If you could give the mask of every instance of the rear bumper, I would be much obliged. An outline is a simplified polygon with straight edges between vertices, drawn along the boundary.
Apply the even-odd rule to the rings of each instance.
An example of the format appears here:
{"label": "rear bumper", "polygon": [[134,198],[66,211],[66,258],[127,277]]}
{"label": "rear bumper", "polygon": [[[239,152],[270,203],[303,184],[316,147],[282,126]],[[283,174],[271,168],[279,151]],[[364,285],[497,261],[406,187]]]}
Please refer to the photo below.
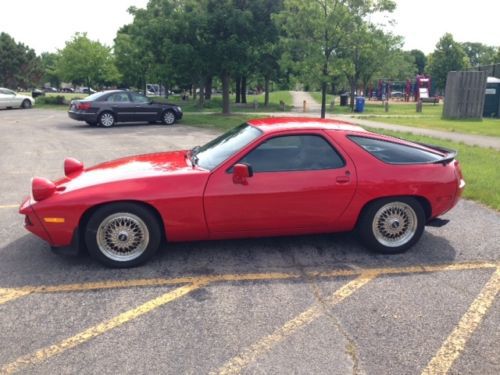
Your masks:
{"label": "rear bumper", "polygon": [[97,114],[95,113],[78,112],[72,111],[68,111],[68,116],[72,119],[79,121],[97,122]]}

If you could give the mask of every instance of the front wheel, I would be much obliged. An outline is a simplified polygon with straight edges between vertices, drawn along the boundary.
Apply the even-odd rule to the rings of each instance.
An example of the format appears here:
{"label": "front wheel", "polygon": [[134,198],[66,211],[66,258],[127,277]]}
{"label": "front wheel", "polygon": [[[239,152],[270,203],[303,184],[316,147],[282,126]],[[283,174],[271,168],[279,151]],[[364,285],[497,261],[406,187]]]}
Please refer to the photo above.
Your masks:
{"label": "front wheel", "polygon": [[169,110],[164,112],[162,118],[162,122],[167,125],[173,125],[175,122],[175,115],[173,111],[172,111]]}
{"label": "front wheel", "polygon": [[105,265],[116,268],[123,268],[136,266],[144,263],[152,257],[158,250],[161,238],[161,230],[157,219],[150,209],[140,205],[131,203],[117,203],[100,207],[97,211],[92,214],[85,229],[85,242],[91,256]]}
{"label": "front wheel", "polygon": [[23,109],[30,109],[32,106],[32,104],[30,100],[26,99],[22,102],[22,105],[21,105]]}
{"label": "front wheel", "polygon": [[397,197],[395,198],[384,198],[371,203],[364,210],[358,224],[358,228],[361,240],[367,247],[379,253],[392,254],[404,252],[414,245],[420,238],[424,230],[425,218],[425,214],[421,205],[416,199],[409,197]]}

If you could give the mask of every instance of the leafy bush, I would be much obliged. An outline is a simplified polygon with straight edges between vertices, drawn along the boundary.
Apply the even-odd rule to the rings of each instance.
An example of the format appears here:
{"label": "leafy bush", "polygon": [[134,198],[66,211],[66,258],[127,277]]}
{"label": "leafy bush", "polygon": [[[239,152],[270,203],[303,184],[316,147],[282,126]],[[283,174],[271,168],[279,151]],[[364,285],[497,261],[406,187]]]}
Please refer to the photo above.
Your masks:
{"label": "leafy bush", "polygon": [[58,96],[44,96],[36,98],[36,103],[39,104],[62,105],[67,105],[68,103],[65,99],[65,97],[61,95],[56,95]]}

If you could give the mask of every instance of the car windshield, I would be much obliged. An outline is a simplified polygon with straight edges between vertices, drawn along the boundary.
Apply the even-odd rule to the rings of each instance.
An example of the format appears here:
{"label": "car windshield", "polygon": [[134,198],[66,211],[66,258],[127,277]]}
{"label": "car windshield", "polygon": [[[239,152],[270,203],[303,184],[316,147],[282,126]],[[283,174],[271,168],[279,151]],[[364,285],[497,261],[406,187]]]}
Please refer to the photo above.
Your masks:
{"label": "car windshield", "polygon": [[227,132],[194,151],[196,156],[197,164],[202,168],[211,170],[219,165],[224,161],[241,149],[260,136],[262,132],[258,129],[245,123]]}

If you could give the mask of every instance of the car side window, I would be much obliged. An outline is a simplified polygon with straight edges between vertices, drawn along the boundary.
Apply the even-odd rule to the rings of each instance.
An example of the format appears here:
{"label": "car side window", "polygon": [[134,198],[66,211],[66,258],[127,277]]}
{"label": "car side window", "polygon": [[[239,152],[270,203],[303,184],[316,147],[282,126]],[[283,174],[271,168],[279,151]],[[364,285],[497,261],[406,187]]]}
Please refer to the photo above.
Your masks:
{"label": "car side window", "polygon": [[305,170],[313,170],[336,169],[344,166],[345,162],[332,146],[321,136],[317,135],[292,135],[290,136],[280,136],[272,138],[266,141],[253,150],[242,159],[239,163],[246,163],[252,166],[254,172],[304,171]]}
{"label": "car side window", "polygon": [[366,151],[385,163],[396,164],[427,163],[433,162],[442,159],[442,155],[414,147],[393,142],[366,137],[356,136],[347,137],[360,146]]}
{"label": "car side window", "polygon": [[142,95],[135,93],[131,93],[132,101],[135,103],[143,103],[141,104],[149,103],[149,99],[146,97]]}
{"label": "car side window", "polygon": [[106,100],[106,101],[111,102],[119,102],[117,103],[126,102],[130,102],[130,100],[127,94],[125,93],[117,93],[110,95]]}

